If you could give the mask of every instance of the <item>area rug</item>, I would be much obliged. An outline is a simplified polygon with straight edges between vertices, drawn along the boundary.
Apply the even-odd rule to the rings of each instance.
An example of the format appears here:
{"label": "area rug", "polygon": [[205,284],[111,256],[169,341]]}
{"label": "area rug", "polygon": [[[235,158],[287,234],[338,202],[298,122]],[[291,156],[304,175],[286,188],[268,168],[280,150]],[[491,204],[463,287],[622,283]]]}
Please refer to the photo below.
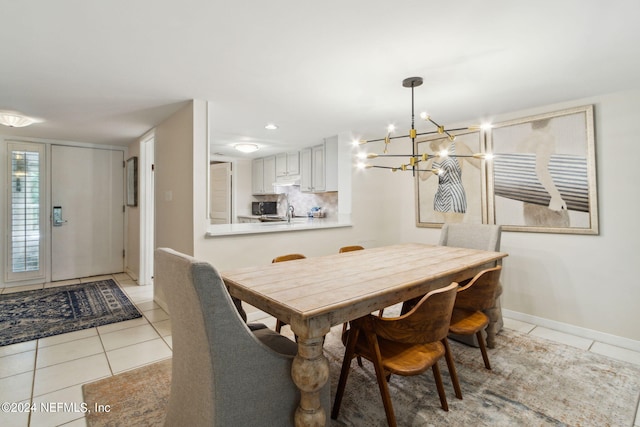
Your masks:
{"label": "area rug", "polygon": [[[640,394],[640,367],[571,347],[504,329],[496,338],[496,348],[488,349],[493,371],[484,368],[479,349],[455,342],[451,343],[463,393],[463,401],[455,398],[444,360],[440,364],[449,403],[449,412],[442,411],[431,372],[413,377],[392,376],[390,384],[391,396],[399,426],[632,426]],[[169,394],[171,371],[170,359],[83,386],[84,400],[91,409],[95,404],[110,405],[110,412],[94,412],[87,415],[88,426],[107,426],[130,425],[159,426],[163,424]],[[330,426],[383,426],[387,424],[372,365],[364,361],[364,369],[353,361],[338,420],[331,420]],[[325,353],[330,362],[333,399],[344,351],[339,338],[340,326],[331,330],[325,342]]]}
{"label": "area rug", "polygon": [[141,317],[141,314],[112,279],[93,282],[0,295],[0,347],[31,340]]}

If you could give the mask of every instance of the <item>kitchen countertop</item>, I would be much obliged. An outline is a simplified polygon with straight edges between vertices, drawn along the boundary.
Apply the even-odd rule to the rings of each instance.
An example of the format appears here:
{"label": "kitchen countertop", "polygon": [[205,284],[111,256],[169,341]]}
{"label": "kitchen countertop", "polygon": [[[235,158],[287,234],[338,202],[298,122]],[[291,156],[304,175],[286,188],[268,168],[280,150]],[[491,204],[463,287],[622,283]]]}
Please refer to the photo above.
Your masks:
{"label": "kitchen countertop", "polygon": [[315,218],[297,217],[292,219],[291,222],[272,222],[250,223],[218,224],[209,226],[205,237],[212,238],[223,236],[269,233],[286,232],[308,230],[316,230],[332,228],[351,227],[351,220],[349,215],[344,215],[337,218]]}

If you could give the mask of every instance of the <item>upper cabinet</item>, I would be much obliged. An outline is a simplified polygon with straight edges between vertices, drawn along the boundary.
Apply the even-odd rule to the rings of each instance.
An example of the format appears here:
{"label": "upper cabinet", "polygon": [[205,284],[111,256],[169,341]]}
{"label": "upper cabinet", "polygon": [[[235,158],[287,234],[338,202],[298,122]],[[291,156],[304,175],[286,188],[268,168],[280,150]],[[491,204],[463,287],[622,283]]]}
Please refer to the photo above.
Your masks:
{"label": "upper cabinet", "polygon": [[338,190],[338,137],[326,138],[322,144],[300,150],[300,190],[304,192],[325,192]]}
{"label": "upper cabinet", "polygon": [[252,193],[255,195],[274,194],[273,184],[276,180],[276,156],[270,156],[268,157],[260,158],[252,160]]}
{"label": "upper cabinet", "polygon": [[288,177],[292,177],[297,181],[300,176],[300,192],[321,192],[338,191],[338,136],[325,139],[322,144],[303,149],[299,151],[293,151],[262,158],[254,159],[252,165],[252,194],[258,195],[274,194],[273,183]]}
{"label": "upper cabinet", "polygon": [[296,175],[300,175],[299,158],[299,151],[294,151],[292,152],[280,153],[275,156],[275,161],[276,177],[284,177]]}

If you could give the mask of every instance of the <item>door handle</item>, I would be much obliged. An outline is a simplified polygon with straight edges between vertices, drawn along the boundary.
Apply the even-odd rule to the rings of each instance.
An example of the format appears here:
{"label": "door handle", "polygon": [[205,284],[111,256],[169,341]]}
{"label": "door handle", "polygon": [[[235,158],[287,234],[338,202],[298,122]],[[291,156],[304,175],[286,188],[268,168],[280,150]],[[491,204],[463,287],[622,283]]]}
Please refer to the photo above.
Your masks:
{"label": "door handle", "polygon": [[52,221],[52,225],[55,226],[61,226],[68,221],[62,219],[62,207],[60,206],[54,206],[53,208]]}

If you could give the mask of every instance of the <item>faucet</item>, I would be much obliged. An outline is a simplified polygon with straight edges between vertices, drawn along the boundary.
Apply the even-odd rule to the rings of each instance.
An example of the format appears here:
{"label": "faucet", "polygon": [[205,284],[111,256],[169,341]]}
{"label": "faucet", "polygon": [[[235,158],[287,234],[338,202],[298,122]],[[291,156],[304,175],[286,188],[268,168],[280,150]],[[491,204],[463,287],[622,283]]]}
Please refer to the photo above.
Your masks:
{"label": "faucet", "polygon": [[288,223],[292,222],[291,221],[292,215],[293,217],[294,208],[293,206],[289,204],[288,193],[283,193],[286,203],[286,213],[285,215]]}

